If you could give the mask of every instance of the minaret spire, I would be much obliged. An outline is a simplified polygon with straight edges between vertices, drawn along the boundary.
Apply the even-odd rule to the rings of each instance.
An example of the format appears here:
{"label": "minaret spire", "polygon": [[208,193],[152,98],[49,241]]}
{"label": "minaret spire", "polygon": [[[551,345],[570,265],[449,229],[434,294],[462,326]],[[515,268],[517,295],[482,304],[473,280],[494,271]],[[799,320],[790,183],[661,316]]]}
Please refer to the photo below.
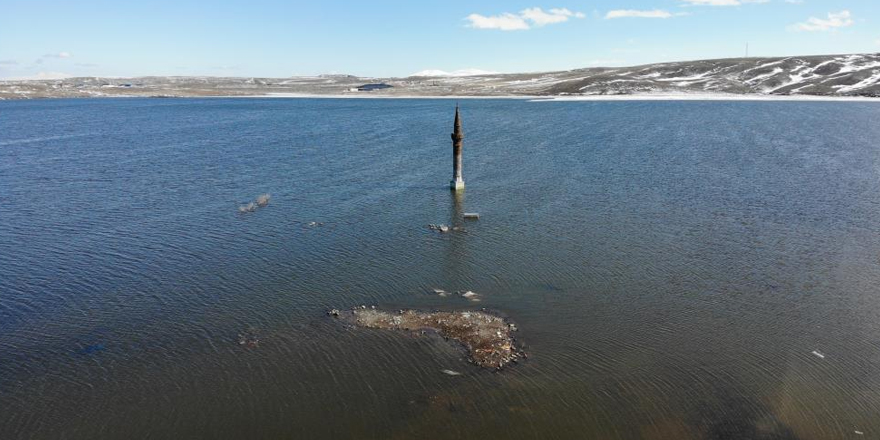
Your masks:
{"label": "minaret spire", "polygon": [[454,130],[451,136],[453,143],[453,178],[450,184],[451,189],[455,191],[464,189],[464,181],[462,175],[462,148],[464,135],[463,133],[460,115],[459,106],[456,104],[454,124]]}

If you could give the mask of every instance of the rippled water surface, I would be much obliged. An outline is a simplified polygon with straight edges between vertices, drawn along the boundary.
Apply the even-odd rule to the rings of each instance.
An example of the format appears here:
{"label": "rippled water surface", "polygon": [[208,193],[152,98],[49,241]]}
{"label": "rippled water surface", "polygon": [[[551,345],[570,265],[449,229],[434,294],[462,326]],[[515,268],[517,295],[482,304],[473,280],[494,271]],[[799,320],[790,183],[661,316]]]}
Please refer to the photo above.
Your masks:
{"label": "rippled water surface", "polygon": [[[530,102],[514,100],[463,100],[465,195],[450,195],[452,100],[98,99],[0,102],[0,433],[2,438],[407,438],[796,439],[880,438],[880,104],[795,102]],[[465,363],[459,349],[435,338],[346,328],[324,315],[325,310],[364,304],[391,309],[494,309],[516,322],[529,359],[498,374]],[[483,302],[434,295],[433,288],[475,290]],[[237,209],[264,192],[272,195],[269,206],[244,215]],[[468,233],[437,234],[425,227],[432,222],[462,225]],[[483,215],[476,223],[459,219],[466,210]]]}

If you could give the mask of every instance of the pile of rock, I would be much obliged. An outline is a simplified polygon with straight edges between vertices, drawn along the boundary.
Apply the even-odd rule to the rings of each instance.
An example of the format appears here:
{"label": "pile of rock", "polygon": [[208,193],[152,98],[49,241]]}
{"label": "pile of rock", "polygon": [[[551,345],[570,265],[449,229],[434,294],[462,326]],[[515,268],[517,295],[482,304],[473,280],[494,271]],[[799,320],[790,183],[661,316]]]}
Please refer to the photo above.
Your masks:
{"label": "pile of rock", "polygon": [[516,347],[512,332],[516,331],[516,326],[502,318],[485,311],[438,312],[423,312],[412,310],[401,310],[397,312],[382,311],[362,306],[347,312],[342,312],[336,309],[329,311],[329,315],[346,320],[361,327],[390,330],[411,331],[417,334],[426,330],[434,331],[448,340],[458,341],[466,348],[470,362],[485,368],[500,369],[512,362],[514,363],[526,355]]}

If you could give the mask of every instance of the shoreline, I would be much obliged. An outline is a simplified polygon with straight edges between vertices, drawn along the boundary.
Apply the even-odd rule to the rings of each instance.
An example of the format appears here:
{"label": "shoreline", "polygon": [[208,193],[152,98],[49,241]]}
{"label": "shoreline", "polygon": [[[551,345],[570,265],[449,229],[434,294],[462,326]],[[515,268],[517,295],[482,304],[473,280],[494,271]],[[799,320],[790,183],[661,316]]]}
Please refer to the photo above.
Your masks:
{"label": "shoreline", "polygon": [[439,95],[435,96],[419,95],[369,95],[365,93],[359,94],[314,94],[292,93],[269,93],[262,95],[241,95],[219,96],[205,96],[205,98],[247,98],[254,99],[258,98],[285,99],[495,99],[532,100],[544,97],[540,95],[500,95],[496,96],[486,95],[474,96],[476,95]]}
{"label": "shoreline", "polygon": [[811,95],[771,95],[749,94],[701,93],[690,94],[686,93],[672,93],[668,94],[644,94],[622,95],[590,95],[568,96],[540,97],[532,100],[532,102],[541,102],[545,101],[554,102],[599,101],[769,101],[837,102],[869,102],[880,103],[880,98],[857,96],[833,96]]}
{"label": "shoreline", "polygon": [[149,96],[137,95],[121,95],[54,97],[44,97],[1,99],[0,101],[22,101],[64,99],[95,99],[108,98],[113,99],[130,98],[175,99],[350,99],[361,100],[365,99],[436,100],[521,100],[531,102],[611,102],[640,101],[721,101],[804,102],[855,102],[880,103],[880,97],[850,96],[792,95],[729,94],[723,93],[667,93],[645,94],[593,95],[568,95],[564,96],[530,95],[500,95],[496,96],[454,95],[439,95],[435,96],[417,95],[333,94],[281,93],[267,93],[251,95],[190,95],[186,96],[156,95]]}
{"label": "shoreline", "polygon": [[784,95],[731,94],[719,93],[669,93],[647,94],[595,95],[570,95],[566,96],[524,95],[476,96],[471,95],[451,96],[399,95],[369,95],[335,94],[329,95],[286,93],[272,93],[263,95],[216,96],[224,98],[284,98],[301,99],[320,98],[329,99],[501,99],[526,100],[530,102],[564,102],[587,101],[794,101],[853,102],[880,102],[880,98],[853,96]]}

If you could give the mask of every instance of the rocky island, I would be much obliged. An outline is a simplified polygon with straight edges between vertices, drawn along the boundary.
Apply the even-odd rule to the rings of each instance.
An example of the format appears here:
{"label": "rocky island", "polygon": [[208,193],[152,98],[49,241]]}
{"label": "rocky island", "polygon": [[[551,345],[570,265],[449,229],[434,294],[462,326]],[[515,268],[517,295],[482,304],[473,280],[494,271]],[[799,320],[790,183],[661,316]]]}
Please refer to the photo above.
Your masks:
{"label": "rocky island", "polygon": [[433,312],[423,312],[412,310],[403,310],[396,312],[391,312],[362,307],[348,311],[331,310],[328,314],[360,327],[378,329],[417,332],[422,330],[435,332],[447,340],[458,342],[467,350],[469,361],[483,368],[499,369],[526,356],[517,346],[512,333],[517,330],[515,325],[496,315],[483,311]]}

